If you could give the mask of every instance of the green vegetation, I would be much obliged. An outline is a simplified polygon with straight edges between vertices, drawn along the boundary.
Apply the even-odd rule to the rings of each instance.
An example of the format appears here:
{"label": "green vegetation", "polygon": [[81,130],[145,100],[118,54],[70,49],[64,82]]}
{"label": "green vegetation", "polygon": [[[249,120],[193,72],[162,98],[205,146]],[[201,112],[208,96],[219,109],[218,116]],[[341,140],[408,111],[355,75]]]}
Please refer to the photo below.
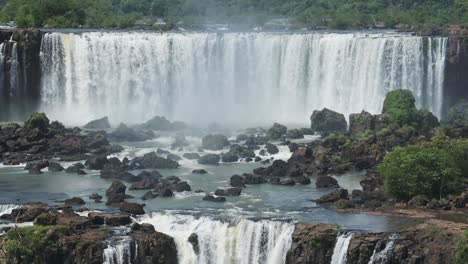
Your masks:
{"label": "green vegetation", "polygon": [[461,234],[457,242],[455,252],[456,264],[464,264],[468,263],[468,230],[465,230],[463,234]]}
{"label": "green vegetation", "polygon": [[25,128],[32,129],[37,128],[42,129],[46,129],[50,122],[45,113],[33,113],[28,119],[25,123],[24,126]]}
{"label": "green vegetation", "polygon": [[407,200],[417,195],[426,195],[431,198],[436,198],[440,199],[450,194],[459,194],[463,189],[463,183],[468,174],[468,165],[466,161],[468,153],[468,140],[452,140],[445,138],[435,138],[430,142],[422,144],[396,148],[390,153],[386,155],[383,161],[378,167],[379,172],[384,176],[384,185],[386,196],[403,200]]}
{"label": "green vegetation", "polygon": [[407,130],[412,128],[421,133],[426,133],[438,125],[438,120],[432,113],[426,110],[417,110],[415,103],[415,99],[410,90],[395,90],[387,93],[383,107],[383,113],[387,115],[388,119],[388,126],[395,128],[402,128],[406,126]]}
{"label": "green vegetation", "polygon": [[21,27],[40,27],[44,26],[59,27],[126,27],[134,25],[138,21],[148,21],[150,25],[154,22],[156,17],[163,18],[169,23],[176,23],[180,21],[189,25],[194,25],[209,22],[215,22],[253,25],[262,24],[272,18],[286,17],[291,18],[294,25],[300,27],[347,29],[348,28],[365,28],[373,26],[386,27],[393,27],[399,25],[405,25],[431,27],[468,24],[468,0],[316,0],[163,0],[0,0],[3,5],[0,17],[3,21],[13,20]]}
{"label": "green vegetation", "polygon": [[13,228],[6,235],[2,245],[2,249],[6,259],[12,261],[8,263],[44,263],[46,250],[59,251],[60,249],[60,232],[56,232],[56,227],[34,226],[29,227]]}

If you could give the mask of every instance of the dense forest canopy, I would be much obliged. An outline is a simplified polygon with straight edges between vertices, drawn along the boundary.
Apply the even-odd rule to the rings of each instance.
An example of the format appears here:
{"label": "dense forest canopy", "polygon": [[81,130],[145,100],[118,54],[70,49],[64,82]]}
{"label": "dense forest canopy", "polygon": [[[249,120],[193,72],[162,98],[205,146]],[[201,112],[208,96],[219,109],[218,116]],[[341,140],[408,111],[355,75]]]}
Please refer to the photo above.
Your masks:
{"label": "dense forest canopy", "polygon": [[393,27],[397,25],[413,25],[431,27],[450,25],[461,25],[468,24],[468,0],[112,0],[0,0],[1,9],[0,18],[3,22],[14,21],[18,27],[76,27],[80,26],[91,27],[126,27],[147,21],[155,21],[155,18],[162,18],[169,23],[183,22],[184,24],[217,23],[224,23],[254,25],[262,24],[270,19],[283,17],[292,18],[292,23],[298,26],[337,28],[360,28],[374,26]]}

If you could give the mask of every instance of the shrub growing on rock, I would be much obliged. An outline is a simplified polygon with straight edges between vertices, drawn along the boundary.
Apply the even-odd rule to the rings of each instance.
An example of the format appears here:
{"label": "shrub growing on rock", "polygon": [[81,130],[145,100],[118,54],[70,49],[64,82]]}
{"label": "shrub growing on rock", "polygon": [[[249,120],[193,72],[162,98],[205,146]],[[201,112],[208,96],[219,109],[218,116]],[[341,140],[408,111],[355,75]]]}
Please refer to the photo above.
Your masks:
{"label": "shrub growing on rock", "polygon": [[378,169],[384,177],[384,186],[386,195],[398,199],[407,200],[417,195],[426,195],[430,198],[441,198],[451,194],[456,194],[463,190],[463,182],[468,172],[468,165],[466,161],[468,153],[468,140],[450,140],[446,138],[435,138],[430,142],[422,144],[395,148],[391,153],[387,154]]}
{"label": "shrub growing on rock", "polygon": [[47,117],[45,113],[33,113],[24,124],[24,127],[30,129],[38,128],[41,129],[46,129],[49,124],[50,120]]}

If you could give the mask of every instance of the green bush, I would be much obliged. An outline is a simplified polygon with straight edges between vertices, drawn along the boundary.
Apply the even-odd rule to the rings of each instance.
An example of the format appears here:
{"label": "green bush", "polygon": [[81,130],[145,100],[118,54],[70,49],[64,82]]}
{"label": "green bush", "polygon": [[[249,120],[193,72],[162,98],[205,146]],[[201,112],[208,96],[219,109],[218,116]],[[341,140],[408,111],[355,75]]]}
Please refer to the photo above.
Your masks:
{"label": "green bush", "polygon": [[41,129],[45,129],[48,127],[49,123],[50,122],[45,113],[33,113],[24,124],[24,127],[30,129],[38,128]]}
{"label": "green bush", "polygon": [[57,252],[60,248],[60,232],[55,232],[57,227],[35,226],[31,226],[29,227],[24,227],[11,229],[5,236],[3,248],[6,258],[10,260],[13,263],[44,263],[45,255],[44,255],[46,251],[53,251]]}
{"label": "green bush", "polygon": [[460,236],[456,244],[455,254],[456,264],[464,264],[468,263],[468,230],[465,230]]}
{"label": "green bush", "polygon": [[397,147],[390,153],[386,155],[383,161],[378,167],[379,172],[384,176],[384,188],[387,196],[403,200],[407,200],[417,195],[426,195],[431,198],[441,198],[451,194],[457,194],[463,190],[463,182],[468,172],[466,161],[468,150],[468,140],[451,140],[445,138],[435,139],[429,143],[404,147]]}
{"label": "green bush", "polygon": [[387,125],[392,128],[413,127],[419,134],[426,134],[433,128],[439,125],[438,119],[430,112],[426,110],[417,110],[415,103],[415,99],[411,91],[407,90],[395,90],[388,93],[385,98],[382,113],[387,115],[388,124]]}

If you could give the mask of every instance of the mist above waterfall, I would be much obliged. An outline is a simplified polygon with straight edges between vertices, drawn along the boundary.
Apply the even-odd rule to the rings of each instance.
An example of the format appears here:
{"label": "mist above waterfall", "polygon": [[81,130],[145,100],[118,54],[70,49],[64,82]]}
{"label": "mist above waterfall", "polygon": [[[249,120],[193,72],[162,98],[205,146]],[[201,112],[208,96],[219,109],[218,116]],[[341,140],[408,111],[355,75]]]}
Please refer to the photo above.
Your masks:
{"label": "mist above waterfall", "polygon": [[49,33],[44,36],[42,46],[42,77],[41,108],[53,117],[69,124],[80,124],[94,118],[108,116],[113,123],[124,122],[131,123],[142,122],[156,115],[163,115],[171,119],[199,123],[217,122],[227,124],[265,124],[274,121],[289,123],[306,124],[312,111],[326,107],[345,114],[366,110],[375,113],[380,112],[384,96],[390,90],[404,88],[413,91],[419,107],[426,108],[440,116],[442,109],[442,103],[446,48],[446,39],[438,37],[430,38],[391,33],[215,33],[98,32],[80,33]]}

